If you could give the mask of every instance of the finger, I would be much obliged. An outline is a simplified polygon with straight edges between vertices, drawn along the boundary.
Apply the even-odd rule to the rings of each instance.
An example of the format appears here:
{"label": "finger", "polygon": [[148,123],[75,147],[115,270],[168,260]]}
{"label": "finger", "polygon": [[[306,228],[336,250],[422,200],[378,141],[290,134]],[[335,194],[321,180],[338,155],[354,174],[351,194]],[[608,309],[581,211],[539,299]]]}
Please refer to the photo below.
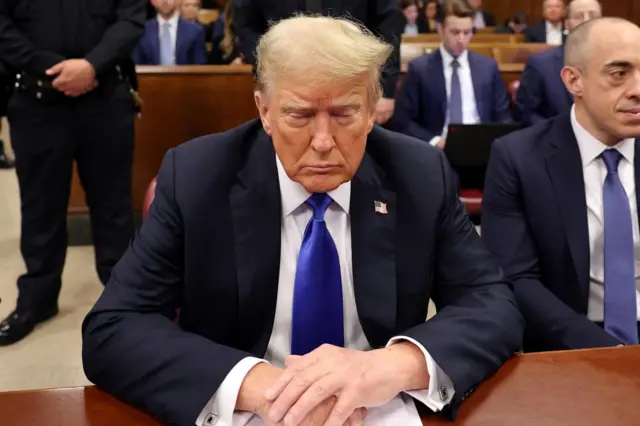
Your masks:
{"label": "finger", "polygon": [[64,61],[63,61],[46,70],[46,75],[50,75],[49,76],[58,74],[63,70],[64,66]]}
{"label": "finger", "polygon": [[324,424],[324,426],[343,426],[347,420],[351,415],[358,408],[356,402],[355,395],[347,391],[343,391],[340,395],[327,420]]}
{"label": "finger", "polygon": [[308,414],[326,400],[339,392],[345,386],[344,378],[337,375],[326,375],[313,383],[306,391],[299,396],[284,418],[284,424],[287,426],[297,426],[303,421]]}
{"label": "finger", "polygon": [[267,401],[275,401],[288,384],[291,382],[296,375],[315,364],[318,360],[318,356],[312,353],[301,357],[292,366],[288,366],[279,378],[265,391],[264,396]]}
{"label": "finger", "polygon": [[358,408],[350,416],[345,424],[345,426],[362,426],[364,422],[364,420],[366,416],[366,409],[364,408]]}

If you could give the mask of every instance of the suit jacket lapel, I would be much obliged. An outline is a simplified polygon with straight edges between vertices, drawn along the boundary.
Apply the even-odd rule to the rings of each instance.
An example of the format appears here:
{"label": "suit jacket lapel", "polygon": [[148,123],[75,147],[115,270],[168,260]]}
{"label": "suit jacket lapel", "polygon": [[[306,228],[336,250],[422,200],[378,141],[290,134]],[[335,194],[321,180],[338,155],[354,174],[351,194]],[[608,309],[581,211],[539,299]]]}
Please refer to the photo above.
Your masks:
{"label": "suit jacket lapel", "polygon": [[488,102],[480,101],[487,98],[485,97],[480,89],[480,81],[482,80],[482,76],[480,74],[481,70],[476,62],[476,57],[472,52],[468,52],[468,60],[470,68],[470,73],[474,91],[474,95],[476,100],[476,106],[477,112],[480,118],[481,122],[489,122],[493,121],[491,115],[487,113]]}
{"label": "suit jacket lapel", "polygon": [[[230,192],[230,203],[235,245],[235,262],[237,270],[238,294],[239,303],[236,336],[238,348],[248,350],[261,356],[265,353],[272,330],[276,303],[279,274],[281,230],[281,202],[275,154],[270,137],[261,130],[258,137],[248,149],[246,162]],[[252,342],[258,342],[256,346],[252,346]]]}
{"label": "suit jacket lapel", "polygon": [[[432,93],[434,103],[436,103],[437,112],[441,115],[444,125],[444,120],[446,120],[448,99],[447,98],[446,84],[443,66],[443,59],[439,49],[434,52],[432,60],[427,63],[427,73],[422,77],[429,81],[429,85],[426,85]],[[425,99],[429,99],[428,95]]]}
{"label": "suit jacket lapel", "polygon": [[589,272],[590,263],[588,227],[586,201],[582,162],[577,142],[571,126],[569,115],[566,114],[557,119],[554,126],[549,133],[549,150],[546,156],[547,170],[555,191],[555,197],[561,213],[567,240],[579,283],[582,301],[588,301]]}
{"label": "suit jacket lapel", "polygon": [[[379,169],[369,154],[365,154],[362,162],[352,182],[350,209],[352,244],[352,258],[354,289],[359,318],[365,333],[373,348],[386,345],[386,339],[395,332],[397,315],[396,263],[395,258],[396,197],[394,191],[385,187],[384,172]],[[386,203],[387,214],[376,212],[375,201]]]}
{"label": "suit jacket lapel", "polygon": [[159,23],[157,19],[154,19],[149,27],[150,33],[149,42],[150,40],[150,46],[151,52],[150,50],[151,59],[153,64],[160,64],[160,54],[159,31]]}
{"label": "suit jacket lapel", "polygon": [[175,55],[175,59],[176,65],[182,65],[180,64],[189,65],[190,63],[187,56],[188,48],[188,26],[189,24],[180,18],[178,21],[176,38]]}

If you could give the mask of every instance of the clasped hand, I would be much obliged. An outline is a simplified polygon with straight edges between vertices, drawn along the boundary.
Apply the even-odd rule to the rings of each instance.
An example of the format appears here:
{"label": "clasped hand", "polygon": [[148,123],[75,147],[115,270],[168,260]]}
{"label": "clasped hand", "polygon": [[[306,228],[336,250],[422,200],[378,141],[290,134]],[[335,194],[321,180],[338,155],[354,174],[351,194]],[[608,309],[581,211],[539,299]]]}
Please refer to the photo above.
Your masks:
{"label": "clasped hand", "polygon": [[[271,403],[266,415],[268,423],[289,426],[304,425],[308,424],[330,426],[359,426],[364,422],[365,407],[375,407],[385,404],[402,391],[390,372],[390,361],[383,349],[365,352],[346,349],[329,345],[324,345],[304,356],[291,356],[286,359],[284,372],[265,393],[265,399]],[[324,413],[323,420],[319,420],[316,412],[318,408]],[[314,418],[310,423],[308,418],[313,413]]]}
{"label": "clasped hand", "polygon": [[86,59],[69,59],[61,62],[55,65],[46,71],[47,76],[57,76],[52,83],[53,87],[68,96],[73,97],[78,97],[96,88],[98,84],[93,66]]}

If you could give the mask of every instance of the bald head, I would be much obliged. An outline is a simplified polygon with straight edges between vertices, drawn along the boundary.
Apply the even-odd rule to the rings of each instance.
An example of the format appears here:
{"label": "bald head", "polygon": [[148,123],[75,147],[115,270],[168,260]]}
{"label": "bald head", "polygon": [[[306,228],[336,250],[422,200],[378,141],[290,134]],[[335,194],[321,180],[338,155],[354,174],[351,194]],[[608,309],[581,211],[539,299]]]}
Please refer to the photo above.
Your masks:
{"label": "bald head", "polygon": [[591,56],[600,52],[610,49],[614,50],[620,46],[640,36],[640,28],[633,23],[622,18],[610,17],[601,17],[586,21],[576,27],[568,36],[566,40],[564,49],[565,65],[575,67],[585,71],[586,63]]}
{"label": "bald head", "polygon": [[619,18],[605,17],[590,20],[579,25],[569,34],[565,46],[565,66],[561,72],[562,79],[567,89],[574,99],[576,119],[589,133],[601,142],[611,146],[623,139],[640,136],[640,28],[632,22]]}

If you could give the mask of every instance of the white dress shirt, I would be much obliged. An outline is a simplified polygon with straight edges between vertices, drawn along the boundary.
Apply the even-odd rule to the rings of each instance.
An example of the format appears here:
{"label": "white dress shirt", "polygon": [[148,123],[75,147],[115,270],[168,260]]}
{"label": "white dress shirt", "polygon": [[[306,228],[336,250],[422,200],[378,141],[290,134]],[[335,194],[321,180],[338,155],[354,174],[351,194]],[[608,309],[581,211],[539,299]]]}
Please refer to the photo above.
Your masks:
{"label": "white dress shirt", "polygon": [[[311,195],[298,183],[291,180],[286,174],[280,161],[276,159],[277,163],[282,205],[281,251],[278,289],[275,316],[272,332],[264,360],[251,357],[245,358],[232,369],[202,412],[196,422],[197,426],[203,426],[205,419],[210,416],[217,418],[216,426],[243,426],[252,423],[253,414],[244,412],[234,412],[235,405],[240,387],[247,373],[257,364],[265,361],[281,367],[284,365],[284,359],[290,355],[292,312],[295,276],[298,256],[306,226],[312,215],[312,209],[304,203]],[[344,337],[345,347],[357,350],[367,350],[371,349],[358,318],[353,282],[351,243],[351,230],[349,214],[351,183],[347,182],[327,194],[334,200],[325,213],[325,222],[336,246],[340,264],[343,294],[344,324]],[[401,335],[391,339],[388,345],[398,340],[407,340],[418,346],[424,354],[430,378],[429,389],[406,393],[418,400],[434,411],[439,411],[449,403],[454,395],[453,383],[443,370],[437,365],[425,348],[413,339]],[[407,403],[413,404],[412,400],[406,398]]]}
{"label": "white dress shirt", "polygon": [[[572,127],[577,140],[582,161],[586,196],[590,254],[590,291],[588,307],[588,319],[597,322],[603,322],[604,318],[604,220],[603,189],[607,171],[606,167],[600,156],[609,147],[599,141],[587,132],[577,121],[573,106],[571,114]],[[635,139],[624,139],[614,146],[623,156],[619,164],[618,171],[621,182],[628,197],[631,215],[633,232],[637,311],[640,319],[640,235],[637,210],[634,168],[634,159]]]}
{"label": "white dress shirt", "polygon": [[419,33],[419,32],[417,24],[406,24],[404,28],[404,33],[402,34],[411,36],[420,34]]}
{"label": "white dress shirt", "polygon": [[169,30],[171,37],[172,54],[173,62],[175,65],[176,51],[177,35],[179,18],[180,14],[176,12],[170,19],[164,19],[161,15],[157,15],[158,24],[158,28],[159,46],[162,39],[165,23],[169,24]]}
{"label": "white dress shirt", "polygon": [[560,23],[555,26],[549,21],[545,21],[546,35],[546,44],[554,45],[558,46],[563,44],[563,27]]}
{"label": "white dress shirt", "polygon": [[474,27],[477,29],[482,29],[486,27],[486,22],[485,22],[483,13],[480,11],[476,11],[474,15]]}
{"label": "white dress shirt", "polygon": [[[462,100],[462,104],[463,124],[476,124],[480,122],[480,117],[478,113],[473,83],[473,79],[468,57],[468,52],[466,49],[457,59],[459,64],[458,71],[458,76],[460,81]],[[441,45],[439,47],[442,58],[445,81],[447,100],[451,97],[451,86],[453,70],[452,63],[455,58]],[[446,138],[448,126],[448,109],[447,109],[444,128],[441,136],[435,136],[430,141],[431,145],[436,145],[442,138]]]}

